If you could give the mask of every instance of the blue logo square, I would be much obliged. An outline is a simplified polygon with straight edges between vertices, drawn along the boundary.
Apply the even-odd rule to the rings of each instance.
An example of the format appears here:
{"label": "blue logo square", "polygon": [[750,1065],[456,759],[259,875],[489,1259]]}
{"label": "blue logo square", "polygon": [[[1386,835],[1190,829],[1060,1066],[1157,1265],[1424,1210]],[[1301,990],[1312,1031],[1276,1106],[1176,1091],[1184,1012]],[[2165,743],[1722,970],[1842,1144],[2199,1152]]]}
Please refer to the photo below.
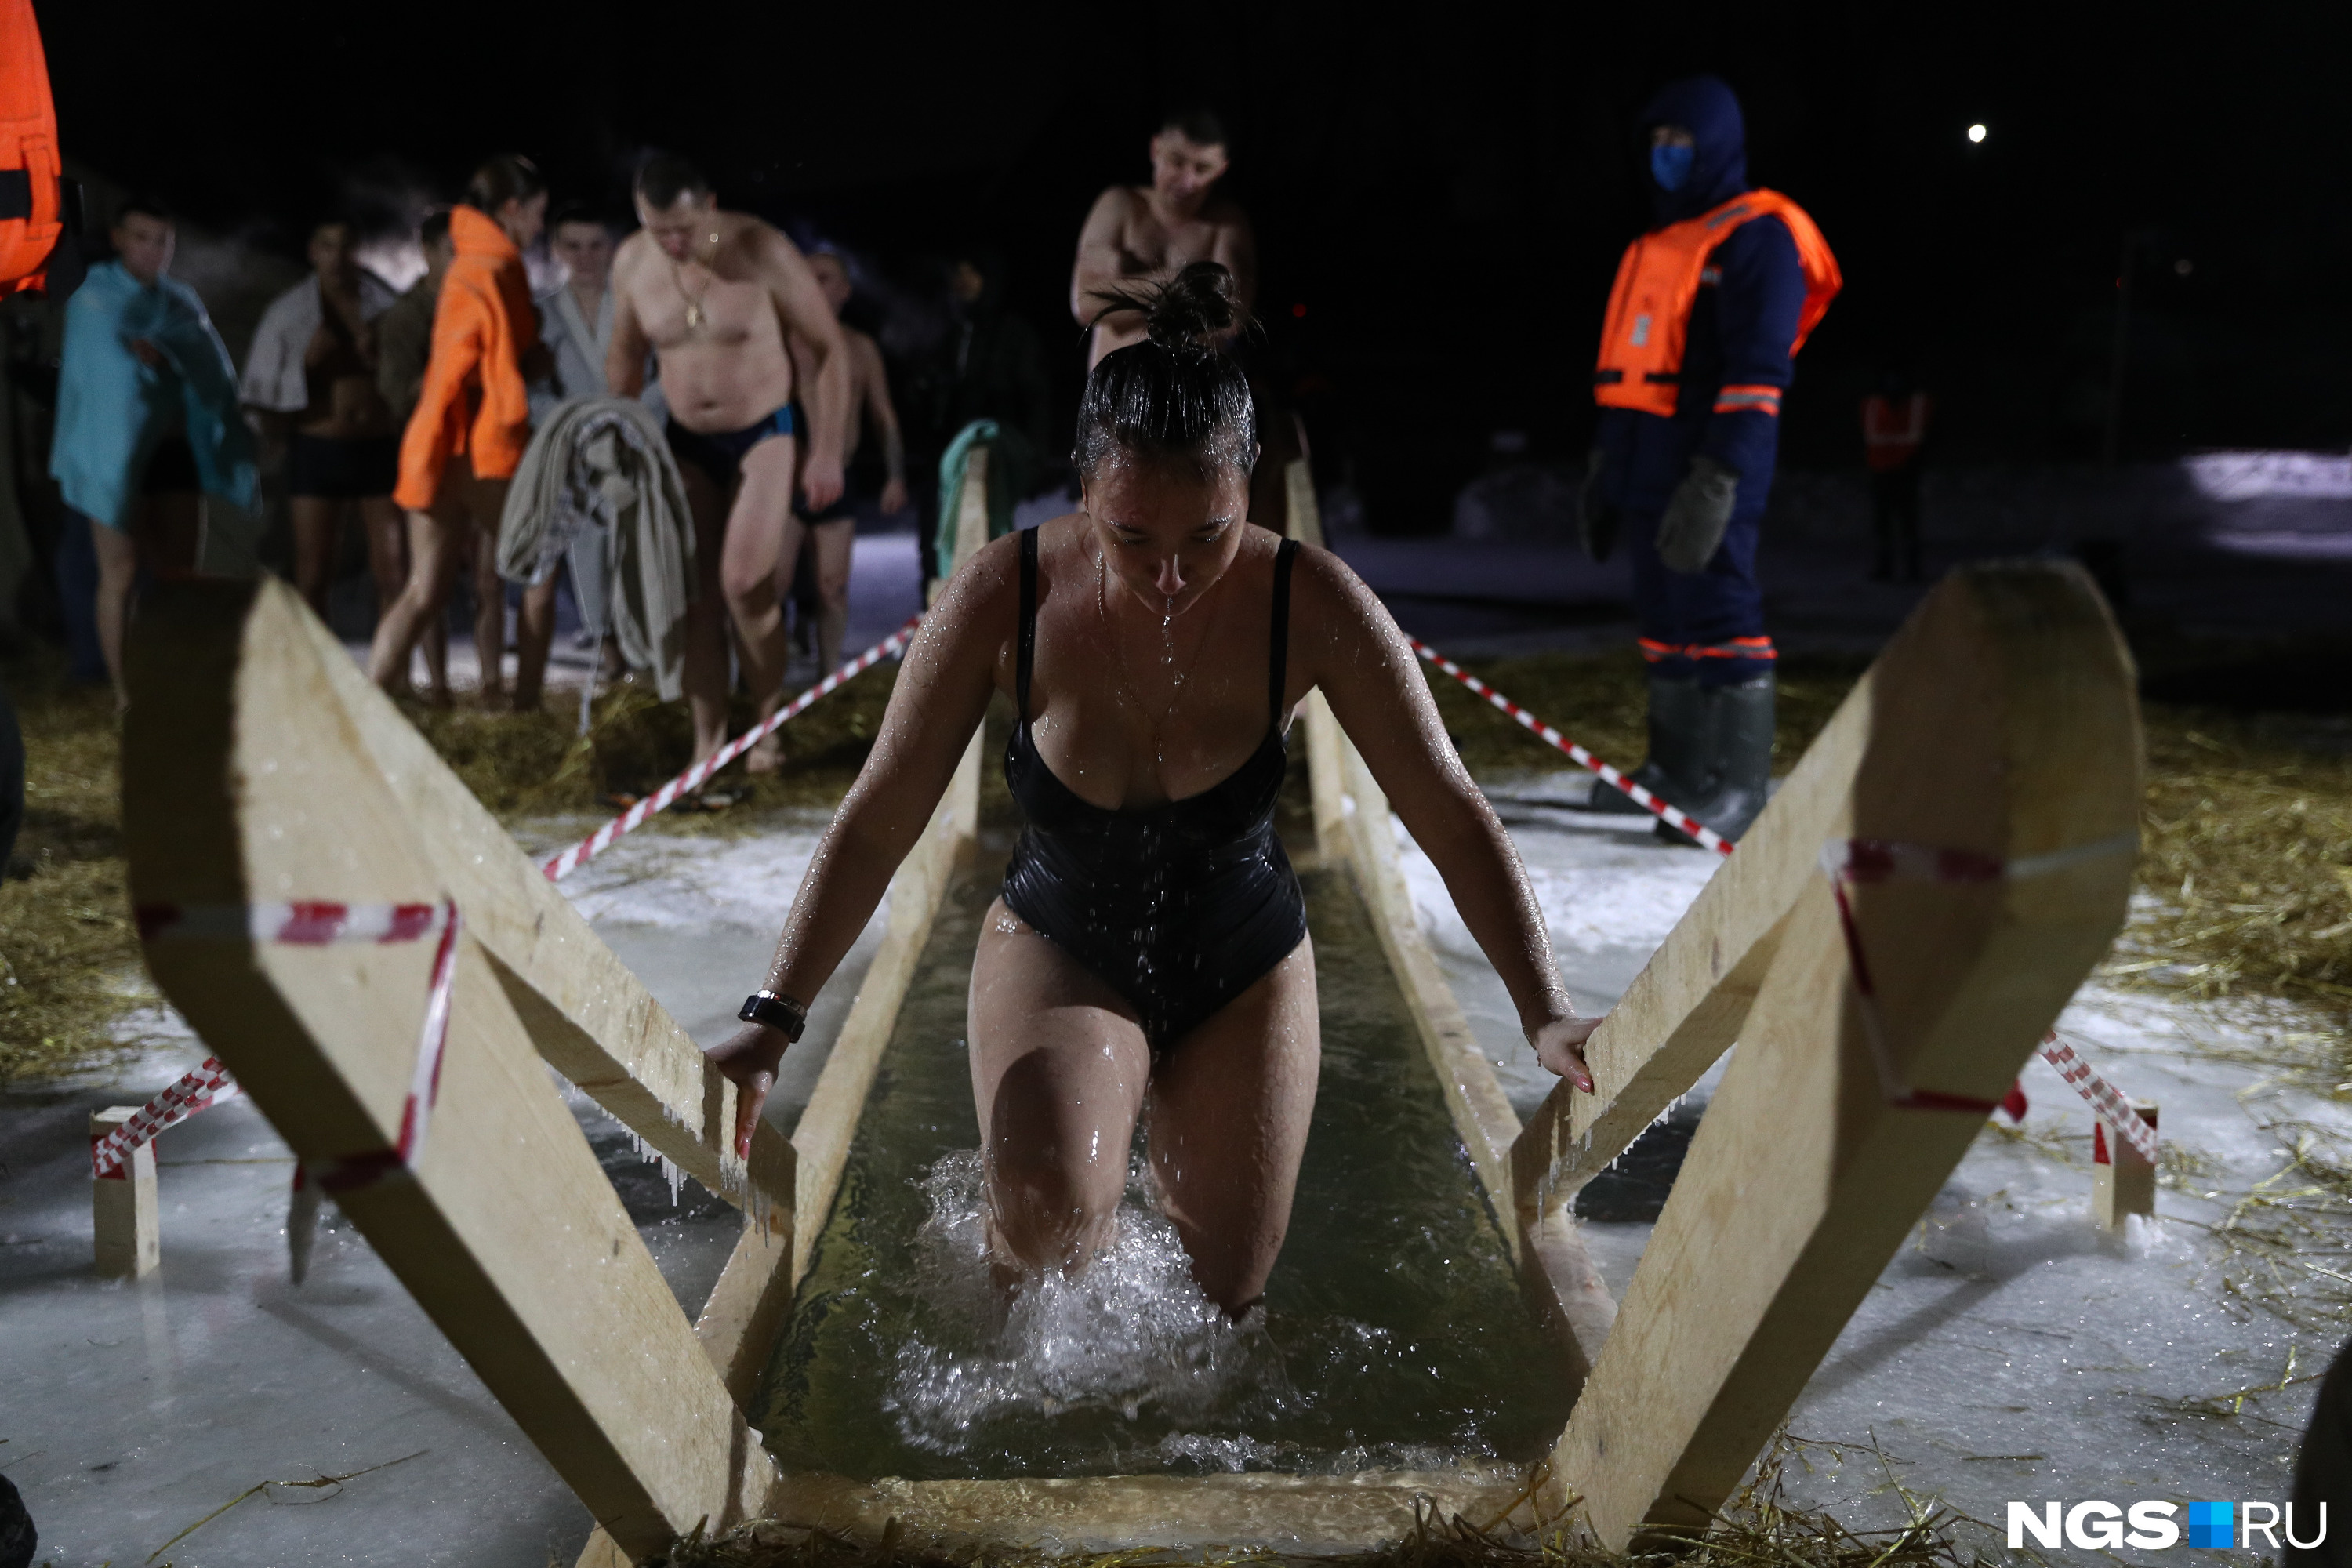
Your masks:
{"label": "blue logo square", "polygon": [[2193,1548],[2232,1549],[2236,1544],[2233,1524],[2234,1503],[2230,1501],[2193,1501],[2188,1504],[2188,1545]]}

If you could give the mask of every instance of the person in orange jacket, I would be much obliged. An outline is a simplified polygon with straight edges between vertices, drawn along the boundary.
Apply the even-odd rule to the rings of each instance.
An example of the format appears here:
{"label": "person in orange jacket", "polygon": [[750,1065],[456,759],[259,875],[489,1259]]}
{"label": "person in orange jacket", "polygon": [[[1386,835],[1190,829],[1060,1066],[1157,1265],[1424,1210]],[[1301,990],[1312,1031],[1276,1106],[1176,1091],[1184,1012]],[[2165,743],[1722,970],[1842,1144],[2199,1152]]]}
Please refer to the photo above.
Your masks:
{"label": "person in orange jacket", "polygon": [[[413,650],[425,628],[445,614],[463,552],[470,540],[478,563],[493,561],[507,484],[518,468],[530,433],[527,384],[548,374],[521,250],[538,239],[549,196],[536,166],[519,155],[501,154],[482,164],[449,218],[454,254],[436,309],[431,353],[418,401],[404,430],[394,500],[408,513],[411,568],[405,589],[379,623],[369,662],[369,677],[390,691],[404,687]],[[491,584],[476,616],[483,693],[493,696],[502,685],[506,601],[493,566],[476,574]],[[533,606],[527,598],[524,633],[530,636]],[[541,609],[551,634],[551,598]]]}

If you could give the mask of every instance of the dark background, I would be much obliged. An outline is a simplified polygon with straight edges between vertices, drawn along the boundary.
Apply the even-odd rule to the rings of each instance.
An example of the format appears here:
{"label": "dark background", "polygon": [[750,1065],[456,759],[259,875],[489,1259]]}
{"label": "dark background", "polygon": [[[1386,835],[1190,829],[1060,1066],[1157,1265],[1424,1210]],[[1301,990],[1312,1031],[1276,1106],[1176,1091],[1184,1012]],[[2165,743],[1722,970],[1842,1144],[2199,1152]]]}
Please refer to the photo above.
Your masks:
{"label": "dark background", "polygon": [[1858,466],[1854,404],[1885,364],[1907,363],[1940,401],[1939,461],[2072,461],[2099,455],[2126,236],[2135,299],[2121,447],[2126,458],[2223,445],[2340,447],[2352,438],[2346,286],[2352,278],[2352,118],[2340,8],[1811,5],[1414,6],[1175,4],[1018,7],[735,4],[601,8],[319,6],[314,0],[149,7],[48,0],[39,5],[67,152],[123,184],[152,187],[195,221],[295,255],[304,222],[354,195],[409,186],[448,199],[484,153],[513,148],[538,159],[562,197],[589,195],[623,218],[631,164],[650,145],[684,151],[709,169],[724,200],[857,251],[908,300],[937,298],[939,258],[957,243],[993,241],[1012,263],[1012,299],[1046,339],[1061,395],[1074,405],[1083,366],[1065,294],[1076,227],[1106,183],[1148,178],[1143,145],[1165,108],[1205,101],[1227,119],[1235,163],[1228,185],[1257,225],[1270,363],[1298,393],[1326,480],[1350,479],[1382,531],[1442,528],[1454,489],[1491,460],[1496,432],[1521,431],[1538,458],[1582,449],[1592,339],[1617,254],[1648,218],[1632,119],[1657,84],[1695,69],[1725,75],[1748,108],[1751,176],[1805,205],[1839,254],[1848,286],[1805,351],[1785,430],[1784,461],[1801,467]]}

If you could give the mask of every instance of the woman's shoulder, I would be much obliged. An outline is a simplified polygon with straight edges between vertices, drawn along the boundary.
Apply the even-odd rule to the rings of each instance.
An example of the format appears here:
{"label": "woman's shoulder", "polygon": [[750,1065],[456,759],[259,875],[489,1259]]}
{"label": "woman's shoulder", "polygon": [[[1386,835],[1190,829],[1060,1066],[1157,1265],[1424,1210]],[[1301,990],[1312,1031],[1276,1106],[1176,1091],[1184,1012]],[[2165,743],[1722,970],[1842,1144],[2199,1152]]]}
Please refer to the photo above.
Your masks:
{"label": "woman's shoulder", "polygon": [[978,622],[1012,606],[1017,587],[1023,533],[1017,531],[991,541],[958,566],[943,584],[938,599],[927,615],[927,619]]}

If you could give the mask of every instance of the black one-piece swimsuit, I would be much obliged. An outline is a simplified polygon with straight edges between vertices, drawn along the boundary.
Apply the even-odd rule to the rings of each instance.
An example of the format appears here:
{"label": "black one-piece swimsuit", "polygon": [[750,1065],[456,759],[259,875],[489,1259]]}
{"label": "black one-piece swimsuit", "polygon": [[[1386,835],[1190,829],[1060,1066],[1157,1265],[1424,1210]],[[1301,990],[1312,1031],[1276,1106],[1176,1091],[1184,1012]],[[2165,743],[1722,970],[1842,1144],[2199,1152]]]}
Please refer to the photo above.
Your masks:
{"label": "black one-piece swimsuit", "polygon": [[1136,1009],[1152,1050],[1165,1049],[1245,991],[1297,947],[1307,930],[1300,886],[1272,824],[1287,763],[1282,731],[1289,584],[1297,543],[1286,540],[1276,557],[1272,618],[1268,731],[1257,749],[1232,774],[1202,792],[1141,811],[1108,810],[1080,798],[1054,773],[1036,751],[1029,722],[1037,592],[1037,534],[1030,529],[1020,539],[1020,632],[1016,679],[1019,721],[1006,752],[1004,776],[1027,822],[1006,872],[1002,896],[1013,912],[1118,990]]}

